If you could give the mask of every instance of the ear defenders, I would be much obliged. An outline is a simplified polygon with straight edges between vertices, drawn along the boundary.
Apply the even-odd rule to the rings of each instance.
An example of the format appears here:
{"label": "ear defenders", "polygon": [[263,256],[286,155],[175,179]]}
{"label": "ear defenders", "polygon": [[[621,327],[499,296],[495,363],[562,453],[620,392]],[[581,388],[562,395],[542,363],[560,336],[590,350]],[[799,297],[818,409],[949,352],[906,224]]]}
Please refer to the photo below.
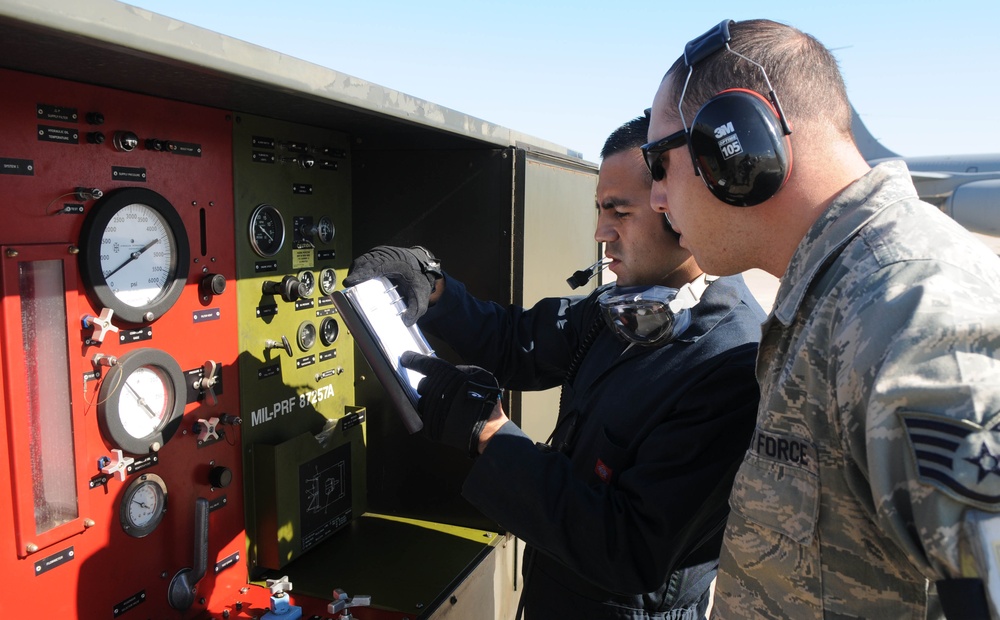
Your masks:
{"label": "ear defenders", "polygon": [[[757,205],[773,197],[789,178],[792,165],[792,155],[789,137],[791,131],[766,73],[760,64],[729,48],[731,20],[726,20],[686,45],[684,59],[689,71],[677,106],[688,135],[688,144],[696,175],[700,175],[713,195],[721,201],[734,206],[745,207]],[[769,88],[769,99],[754,91],[735,88],[722,91],[704,103],[689,126],[685,123],[682,107],[688,84],[695,65],[708,56],[723,49],[740,57],[760,69]]]}
{"label": "ear defenders", "polygon": [[721,92],[706,102],[697,113],[689,130],[689,146],[696,171],[716,198],[730,205],[741,207],[757,205],[771,198],[786,182],[791,172],[792,158],[790,141],[783,131],[777,113],[764,97],[753,91],[742,89],[730,89]]}

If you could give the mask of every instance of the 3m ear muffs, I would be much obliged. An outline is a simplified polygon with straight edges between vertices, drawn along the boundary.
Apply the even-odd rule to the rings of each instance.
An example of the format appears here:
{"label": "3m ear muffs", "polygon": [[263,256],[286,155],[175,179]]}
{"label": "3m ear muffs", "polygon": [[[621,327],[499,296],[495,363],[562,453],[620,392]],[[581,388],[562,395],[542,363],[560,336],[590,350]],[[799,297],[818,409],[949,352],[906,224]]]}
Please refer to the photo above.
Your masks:
{"label": "3m ear muffs", "polygon": [[738,88],[723,90],[702,105],[690,126],[685,125],[688,145],[696,173],[701,176],[715,197],[730,205],[744,207],[757,205],[773,197],[790,177],[792,163],[792,154],[789,136],[791,131],[763,65],[731,49],[729,45],[731,20],[725,20],[685,46],[684,59],[688,72],[678,105],[678,111],[684,123],[683,102],[689,81],[696,65],[712,54],[723,50],[736,55],[760,69],[769,90],[767,98],[754,91]]}
{"label": "3m ear muffs", "polygon": [[789,178],[792,165],[791,145],[776,111],[769,101],[756,92],[744,89],[728,89],[708,100],[697,113],[689,130],[689,145],[696,172],[700,174],[713,195],[721,201],[734,206],[745,207],[757,205],[771,198]]}

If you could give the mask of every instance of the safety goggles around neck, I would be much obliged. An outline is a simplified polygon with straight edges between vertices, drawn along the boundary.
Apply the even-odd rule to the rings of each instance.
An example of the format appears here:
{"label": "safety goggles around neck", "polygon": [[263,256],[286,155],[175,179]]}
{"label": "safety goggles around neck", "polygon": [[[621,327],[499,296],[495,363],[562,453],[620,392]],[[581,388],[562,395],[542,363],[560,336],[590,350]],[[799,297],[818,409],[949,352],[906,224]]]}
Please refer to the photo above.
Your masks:
{"label": "safety goggles around neck", "polygon": [[709,284],[718,279],[704,274],[679,289],[661,286],[645,287],[614,287],[601,294],[597,299],[604,320],[617,336],[627,343],[650,346],[666,344],[678,338],[691,324],[691,309],[698,303]]}

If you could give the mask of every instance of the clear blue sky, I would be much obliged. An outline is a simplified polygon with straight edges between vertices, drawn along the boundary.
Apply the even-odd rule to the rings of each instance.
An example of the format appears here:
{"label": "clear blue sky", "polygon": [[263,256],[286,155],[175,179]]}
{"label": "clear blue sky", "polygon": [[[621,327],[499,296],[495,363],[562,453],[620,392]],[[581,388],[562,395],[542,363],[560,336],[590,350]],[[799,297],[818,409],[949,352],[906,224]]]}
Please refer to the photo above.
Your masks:
{"label": "clear blue sky", "polygon": [[908,156],[1000,152],[1000,0],[907,0],[776,0],[765,2],[721,0],[707,2],[604,0],[521,0],[484,2],[480,0],[434,0],[427,2],[383,0],[133,0],[131,4],[323,66],[582,152],[585,158],[594,162],[609,131],[648,107],[661,77],[689,40],[725,18],[740,19],[763,17],[785,22],[816,36],[837,55],[853,103],[872,133],[887,147]]}

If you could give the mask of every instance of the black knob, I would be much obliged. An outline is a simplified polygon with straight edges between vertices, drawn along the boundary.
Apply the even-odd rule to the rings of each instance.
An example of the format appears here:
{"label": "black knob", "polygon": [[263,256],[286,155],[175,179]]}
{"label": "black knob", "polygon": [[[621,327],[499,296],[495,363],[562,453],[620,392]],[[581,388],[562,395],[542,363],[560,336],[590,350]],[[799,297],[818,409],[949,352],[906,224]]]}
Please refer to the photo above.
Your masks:
{"label": "black knob", "polygon": [[229,468],[222,466],[214,466],[209,473],[209,481],[212,487],[219,488],[224,488],[229,486],[233,478],[233,473]]}
{"label": "black knob", "polygon": [[308,288],[295,277],[287,274],[280,282],[270,281],[264,281],[262,284],[262,293],[272,295],[279,295],[287,302],[293,302],[302,297],[307,296]]}
{"label": "black knob", "polygon": [[226,278],[220,274],[206,274],[199,283],[199,292],[204,297],[216,295],[220,295],[225,291],[226,285]]}
{"label": "black knob", "polygon": [[101,132],[88,132],[86,135],[86,139],[88,143],[95,144],[103,144],[105,141],[105,135]]}
{"label": "black knob", "polygon": [[98,112],[88,112],[85,117],[87,123],[93,125],[99,125],[103,124],[105,119],[103,114]]}

